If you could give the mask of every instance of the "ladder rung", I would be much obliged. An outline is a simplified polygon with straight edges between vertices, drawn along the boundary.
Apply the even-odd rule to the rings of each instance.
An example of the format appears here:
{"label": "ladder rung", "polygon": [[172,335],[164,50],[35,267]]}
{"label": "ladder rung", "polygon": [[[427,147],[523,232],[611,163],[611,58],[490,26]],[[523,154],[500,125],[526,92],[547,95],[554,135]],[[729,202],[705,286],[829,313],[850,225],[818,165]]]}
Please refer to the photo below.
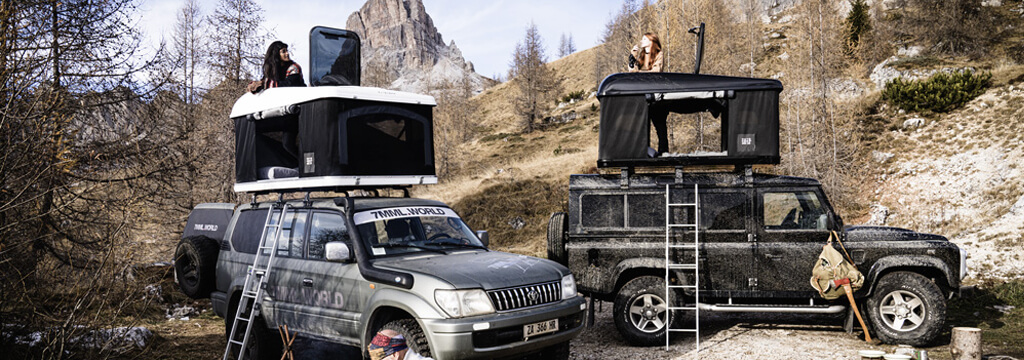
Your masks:
{"label": "ladder rung", "polygon": [[237,345],[244,345],[242,341],[230,340],[229,339],[229,343]]}
{"label": "ladder rung", "polygon": [[671,310],[689,310],[693,311],[697,310],[697,307],[669,307],[666,309]]}
{"label": "ladder rung", "polygon": [[669,264],[667,265],[669,269],[675,269],[692,270],[696,270],[697,266],[693,264]]}
{"label": "ladder rung", "polygon": [[262,250],[271,250],[275,248],[276,247],[266,246],[260,246],[259,249]]}
{"label": "ladder rung", "polygon": [[671,288],[675,288],[694,289],[698,287],[694,285],[670,285],[667,287]]}
{"label": "ladder rung", "polygon": [[248,322],[250,320],[246,317],[236,317],[235,321],[244,321]]}
{"label": "ladder rung", "polygon": [[695,203],[671,203],[667,205],[670,206],[697,206],[697,204]]}
{"label": "ladder rung", "polygon": [[683,244],[679,245],[668,245],[669,248],[680,248],[693,249],[697,247],[697,245],[695,244]]}
{"label": "ladder rung", "polygon": [[692,227],[694,228],[698,226],[697,224],[670,224],[667,226],[672,227]]}
{"label": "ladder rung", "polygon": [[696,332],[699,330],[695,329],[668,329],[668,331],[681,332]]}

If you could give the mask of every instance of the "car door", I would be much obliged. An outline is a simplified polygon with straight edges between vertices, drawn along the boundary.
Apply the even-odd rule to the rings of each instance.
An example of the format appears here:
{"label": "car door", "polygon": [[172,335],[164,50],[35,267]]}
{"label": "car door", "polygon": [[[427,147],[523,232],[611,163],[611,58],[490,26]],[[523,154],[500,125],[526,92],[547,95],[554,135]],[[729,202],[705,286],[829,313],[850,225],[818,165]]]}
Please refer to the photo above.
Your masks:
{"label": "car door", "polygon": [[709,188],[700,191],[700,207],[701,217],[699,226],[706,255],[705,268],[701,271],[707,273],[711,283],[701,287],[709,290],[733,292],[750,290],[748,280],[754,267],[754,248],[752,240],[752,228],[751,219],[753,199],[751,188],[725,188],[721,189]]}
{"label": "car door", "polygon": [[[819,187],[798,187],[796,188],[770,188],[758,190],[758,213],[755,217],[758,223],[755,257],[757,264],[756,288],[762,291],[787,292],[792,296],[813,296],[813,290],[808,283],[813,265],[827,240],[830,233],[827,227],[827,205]],[[775,293],[776,296],[787,296],[783,293]]]}
{"label": "car door", "polygon": [[[273,325],[288,325],[290,329],[299,330],[303,328],[303,319],[297,311],[297,306],[301,301],[303,296],[301,285],[296,283],[299,276],[298,271],[303,267],[306,236],[306,226],[309,214],[309,209],[289,208],[284,217],[277,242],[275,259],[270,271],[266,293],[271,300],[265,305],[269,308],[266,315]],[[272,218],[272,224],[276,224],[280,210],[276,210]],[[272,245],[268,240],[267,245]]]}
{"label": "car door", "polygon": [[302,288],[296,312],[299,317],[306,320],[303,324],[303,332],[334,339],[350,345],[359,345],[359,318],[372,290],[360,274],[355,259],[343,263],[326,261],[324,251],[325,243],[339,241],[348,243],[351,249],[351,240],[348,234],[348,226],[343,215],[338,211],[318,209],[313,211],[310,216],[308,241],[306,258],[302,265],[296,268],[295,283]]}

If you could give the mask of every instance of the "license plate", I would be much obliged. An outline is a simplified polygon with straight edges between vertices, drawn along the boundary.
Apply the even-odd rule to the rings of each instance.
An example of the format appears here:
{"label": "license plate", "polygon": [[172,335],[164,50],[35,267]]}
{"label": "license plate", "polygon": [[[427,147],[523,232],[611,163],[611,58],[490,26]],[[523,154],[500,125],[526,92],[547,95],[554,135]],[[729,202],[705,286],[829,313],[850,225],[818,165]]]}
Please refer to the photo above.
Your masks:
{"label": "license plate", "polygon": [[557,331],[558,327],[558,318],[550,320],[524,325],[524,339],[539,335],[553,332]]}

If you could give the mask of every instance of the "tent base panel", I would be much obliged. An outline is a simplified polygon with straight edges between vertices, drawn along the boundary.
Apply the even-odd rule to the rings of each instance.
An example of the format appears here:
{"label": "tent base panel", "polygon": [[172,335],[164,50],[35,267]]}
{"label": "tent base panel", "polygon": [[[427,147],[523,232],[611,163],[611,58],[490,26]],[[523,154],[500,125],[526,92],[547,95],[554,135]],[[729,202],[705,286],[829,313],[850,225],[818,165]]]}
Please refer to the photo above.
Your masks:
{"label": "tent base panel", "polygon": [[705,165],[756,165],[763,164],[776,165],[780,163],[780,157],[774,156],[751,157],[747,158],[715,156],[675,156],[673,157],[645,158],[646,159],[628,159],[598,160],[597,165],[600,168],[641,167],[676,166]]}
{"label": "tent base panel", "polygon": [[364,188],[388,187],[437,184],[437,177],[426,175],[367,176],[330,176],[261,180],[234,184],[234,191],[242,193],[262,193],[292,191],[307,191]]}

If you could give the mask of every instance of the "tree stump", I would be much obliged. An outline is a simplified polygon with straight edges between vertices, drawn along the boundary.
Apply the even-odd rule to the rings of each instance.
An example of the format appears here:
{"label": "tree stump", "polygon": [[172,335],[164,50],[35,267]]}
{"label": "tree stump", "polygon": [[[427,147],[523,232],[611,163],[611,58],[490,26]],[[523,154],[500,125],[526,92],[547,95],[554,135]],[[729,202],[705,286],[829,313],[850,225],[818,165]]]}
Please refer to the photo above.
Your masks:
{"label": "tree stump", "polygon": [[982,356],[981,336],[981,331],[979,328],[965,327],[954,327],[952,330],[952,337],[950,347],[953,360],[981,360]]}

